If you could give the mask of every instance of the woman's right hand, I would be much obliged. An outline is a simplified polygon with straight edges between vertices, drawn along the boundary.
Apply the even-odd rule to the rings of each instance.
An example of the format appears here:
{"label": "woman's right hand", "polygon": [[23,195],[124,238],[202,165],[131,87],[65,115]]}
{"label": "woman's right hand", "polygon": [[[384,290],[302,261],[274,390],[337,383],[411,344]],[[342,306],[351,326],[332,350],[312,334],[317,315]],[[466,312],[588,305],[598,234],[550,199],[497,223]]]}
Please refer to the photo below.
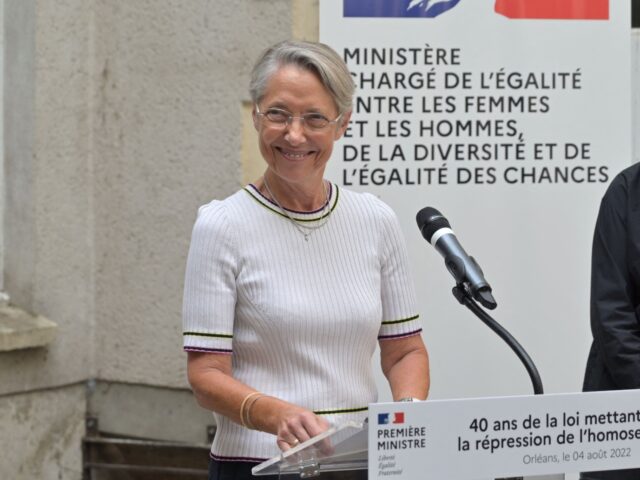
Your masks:
{"label": "woman's right hand", "polygon": [[[198,403],[203,407],[226,416],[238,423],[242,423],[239,413],[242,402],[252,391],[245,385],[233,378],[231,374],[231,356],[194,352],[189,352],[188,369],[190,382]],[[330,426],[326,420],[309,410],[271,396],[261,396],[249,405],[250,424],[259,430],[277,435],[278,448],[285,451],[327,430]]]}
{"label": "woman's right hand", "polygon": [[302,407],[271,397],[265,397],[261,406],[262,399],[253,406],[251,414],[252,422],[257,425],[261,424],[261,419],[266,420],[272,424],[272,428],[275,430],[277,437],[276,441],[278,446],[282,451],[286,451],[329,429],[330,425],[325,419]]}
{"label": "woman's right hand", "polygon": [[308,410],[294,405],[291,405],[283,411],[277,425],[277,445],[282,451],[286,451],[294,447],[327,430],[330,426],[327,421]]}

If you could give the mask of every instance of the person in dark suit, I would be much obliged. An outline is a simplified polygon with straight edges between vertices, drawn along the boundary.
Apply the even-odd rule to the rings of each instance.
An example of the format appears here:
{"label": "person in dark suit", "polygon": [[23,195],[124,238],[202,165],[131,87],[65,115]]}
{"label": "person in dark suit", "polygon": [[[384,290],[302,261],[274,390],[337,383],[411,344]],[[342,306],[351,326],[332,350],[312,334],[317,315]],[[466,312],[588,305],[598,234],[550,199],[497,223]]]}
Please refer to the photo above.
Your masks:
{"label": "person in dark suit", "polygon": [[[640,162],[620,172],[612,182],[602,200],[594,234],[592,254],[590,316],[593,341],[588,358],[582,391],[634,389],[640,388]],[[603,472],[585,472],[580,477],[585,480],[636,480],[640,478],[640,469]]]}

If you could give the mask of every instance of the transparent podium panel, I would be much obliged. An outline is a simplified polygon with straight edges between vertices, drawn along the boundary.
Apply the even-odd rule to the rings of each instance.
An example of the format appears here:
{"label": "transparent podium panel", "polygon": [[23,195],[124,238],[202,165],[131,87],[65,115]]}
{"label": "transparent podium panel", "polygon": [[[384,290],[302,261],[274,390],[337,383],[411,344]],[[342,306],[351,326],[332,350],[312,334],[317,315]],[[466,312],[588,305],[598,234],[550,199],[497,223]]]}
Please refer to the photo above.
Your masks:
{"label": "transparent podium panel", "polygon": [[[252,469],[252,475],[257,476],[274,475],[289,480],[313,478],[320,480],[359,480],[367,478],[368,458],[368,422],[362,423],[349,422],[342,425],[331,428],[325,432],[281,454],[258,465]],[[556,475],[504,477],[499,479],[485,479],[488,480],[564,480],[565,474]]]}
{"label": "transparent podium panel", "polygon": [[[253,476],[272,475],[292,475],[303,479],[318,477],[322,479],[336,478],[345,479],[352,477],[346,472],[353,472],[353,478],[366,478],[367,463],[368,427],[367,423],[348,422],[342,425],[331,428],[325,432],[279,455],[256,466],[252,470]],[[341,472],[338,477],[330,472]],[[358,474],[357,470],[364,471]]]}

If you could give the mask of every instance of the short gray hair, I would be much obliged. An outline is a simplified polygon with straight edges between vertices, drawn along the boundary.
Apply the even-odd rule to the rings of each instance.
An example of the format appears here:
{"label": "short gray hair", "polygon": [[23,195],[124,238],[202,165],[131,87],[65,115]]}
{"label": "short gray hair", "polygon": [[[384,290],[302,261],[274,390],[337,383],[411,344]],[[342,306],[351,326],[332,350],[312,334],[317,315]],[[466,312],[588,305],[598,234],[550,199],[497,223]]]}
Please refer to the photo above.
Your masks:
{"label": "short gray hair", "polygon": [[355,87],[352,77],[344,61],[331,47],[321,43],[301,41],[285,41],[276,44],[264,50],[256,62],[251,73],[250,94],[253,102],[258,103],[263,97],[271,76],[282,66],[293,65],[305,70],[313,72],[332,96],[340,114],[351,111]]}

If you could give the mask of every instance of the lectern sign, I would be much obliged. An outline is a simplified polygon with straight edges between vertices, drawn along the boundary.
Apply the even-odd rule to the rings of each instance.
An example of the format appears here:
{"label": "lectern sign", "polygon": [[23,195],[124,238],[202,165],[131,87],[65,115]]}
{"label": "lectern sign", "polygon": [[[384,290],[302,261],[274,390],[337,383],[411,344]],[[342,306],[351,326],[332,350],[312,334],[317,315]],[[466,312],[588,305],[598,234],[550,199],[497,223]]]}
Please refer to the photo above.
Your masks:
{"label": "lectern sign", "polygon": [[433,401],[418,403],[387,403],[371,405],[369,419],[369,479],[386,479],[445,478],[449,480],[467,480],[524,475],[540,475],[603,470],[613,470],[640,467],[640,390],[627,391]]}

